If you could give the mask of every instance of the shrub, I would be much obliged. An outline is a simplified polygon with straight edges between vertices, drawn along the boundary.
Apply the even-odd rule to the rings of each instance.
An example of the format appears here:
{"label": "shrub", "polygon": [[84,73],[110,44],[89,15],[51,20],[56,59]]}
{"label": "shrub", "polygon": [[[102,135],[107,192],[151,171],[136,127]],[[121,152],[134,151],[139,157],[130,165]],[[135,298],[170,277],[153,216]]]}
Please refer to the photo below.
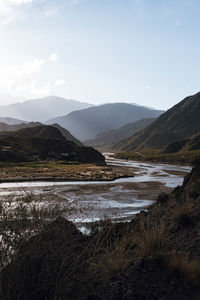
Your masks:
{"label": "shrub", "polygon": [[163,192],[159,194],[157,198],[157,203],[161,204],[161,205],[166,203],[169,199],[169,195],[166,193]]}
{"label": "shrub", "polygon": [[[87,284],[85,274],[88,263],[88,255],[90,252],[90,247],[87,242],[87,237],[83,236],[72,222],[65,220],[68,218],[79,216],[83,214],[83,207],[70,202],[57,201],[56,203],[48,203],[47,207],[39,196],[28,194],[26,196],[8,200],[2,203],[0,209],[0,236],[1,240],[0,255],[0,298],[4,300],[27,299],[55,299],[60,299],[60,294],[64,293],[68,300],[71,294],[76,298],[75,292],[81,290],[83,294]],[[76,283],[80,278],[80,284]]]}
{"label": "shrub", "polygon": [[173,217],[176,224],[177,225],[180,227],[189,227],[193,225],[194,223],[193,215],[192,213],[192,209],[190,205],[188,204],[183,205],[185,206],[179,207],[177,208]]}
{"label": "shrub", "polygon": [[133,242],[133,239],[131,235],[127,233],[125,233],[122,237],[115,241],[115,242],[111,240],[110,244],[110,246],[108,242],[106,247],[105,248],[105,244],[95,253],[99,252],[99,255],[97,255],[97,260],[96,264],[92,266],[92,270],[95,274],[100,272],[103,276],[103,277],[107,276],[109,277],[123,270],[129,265],[132,260],[131,256],[130,255],[129,250],[132,246]]}
{"label": "shrub", "polygon": [[150,226],[148,222],[147,224],[142,223],[140,231],[141,235],[139,242],[139,251],[141,256],[147,257],[149,256],[156,257],[160,255],[162,251],[163,242],[164,234],[164,228],[161,224],[157,224],[155,223]]}

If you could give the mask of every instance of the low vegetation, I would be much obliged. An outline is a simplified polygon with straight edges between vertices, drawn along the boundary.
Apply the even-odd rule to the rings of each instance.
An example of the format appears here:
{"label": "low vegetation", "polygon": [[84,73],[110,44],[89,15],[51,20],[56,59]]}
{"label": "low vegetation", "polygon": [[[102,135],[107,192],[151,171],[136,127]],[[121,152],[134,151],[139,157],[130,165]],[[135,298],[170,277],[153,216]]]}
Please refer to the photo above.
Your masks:
{"label": "low vegetation", "polygon": [[28,299],[78,299],[162,299],[183,300],[200,298],[200,285],[199,281],[200,271],[200,242],[199,238],[200,232],[200,185],[196,184],[200,177],[200,165],[198,164],[186,178],[183,185],[177,188],[170,194],[161,194],[148,211],[142,211],[129,223],[113,223],[106,219],[98,223],[88,224],[90,235],[84,235],[67,219],[71,214],[76,212],[76,207],[66,206],[51,206],[46,209],[33,200],[31,195],[19,200],[2,206],[0,212],[2,245],[1,250],[1,281],[0,295],[3,300]]}
{"label": "low vegetation", "polygon": [[180,152],[167,154],[163,153],[160,149],[158,150],[152,150],[150,149],[146,150],[142,150],[141,149],[137,150],[128,152],[121,152],[115,153],[115,157],[121,159],[129,159],[139,161],[146,161],[159,162],[177,164],[190,164],[194,165],[200,154],[200,150],[188,151],[182,151]]}
{"label": "low vegetation", "polygon": [[0,169],[1,173],[0,180],[1,182],[6,181],[13,181],[20,180],[18,181],[29,180],[39,180],[43,179],[50,180],[103,180],[112,180],[116,178],[126,176],[126,174],[122,171],[118,171],[106,166],[99,166],[92,164],[82,164],[78,162],[71,162],[52,160],[31,162],[11,163],[0,163]]}

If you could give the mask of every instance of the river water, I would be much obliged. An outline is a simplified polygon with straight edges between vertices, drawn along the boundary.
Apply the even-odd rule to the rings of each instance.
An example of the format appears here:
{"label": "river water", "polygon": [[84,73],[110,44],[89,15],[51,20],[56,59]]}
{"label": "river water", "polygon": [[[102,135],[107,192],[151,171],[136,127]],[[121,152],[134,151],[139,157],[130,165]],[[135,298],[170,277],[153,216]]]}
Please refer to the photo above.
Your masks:
{"label": "river water", "polygon": [[104,181],[88,182],[84,181],[64,182],[45,182],[39,181],[35,182],[5,183],[0,183],[0,201],[5,201],[8,197],[14,199],[28,193],[32,193],[39,198],[42,204],[46,206],[53,205],[59,200],[64,204],[72,203],[80,208],[86,208],[80,210],[78,215],[70,216],[70,220],[80,223],[95,221],[105,217],[109,217],[116,221],[131,220],[135,214],[151,205],[161,191],[169,192],[175,187],[182,184],[184,175],[191,171],[191,167],[187,166],[181,166],[165,164],[148,163],[113,159],[110,155],[106,155],[106,161],[109,166],[133,169],[135,176],[133,177],[117,179],[109,182]]}

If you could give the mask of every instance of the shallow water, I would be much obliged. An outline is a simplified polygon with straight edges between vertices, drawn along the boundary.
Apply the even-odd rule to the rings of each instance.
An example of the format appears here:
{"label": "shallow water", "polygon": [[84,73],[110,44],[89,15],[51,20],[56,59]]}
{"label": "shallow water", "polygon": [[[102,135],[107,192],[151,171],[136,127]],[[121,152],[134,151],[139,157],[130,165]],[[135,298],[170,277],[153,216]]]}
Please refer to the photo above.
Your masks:
{"label": "shallow water", "polygon": [[56,199],[61,199],[65,203],[69,203],[77,202],[79,207],[92,205],[88,212],[76,217],[70,217],[74,221],[83,223],[86,222],[95,221],[106,216],[110,217],[116,220],[131,220],[135,214],[151,205],[160,191],[165,188],[169,190],[183,183],[183,175],[191,171],[191,167],[187,166],[181,166],[165,164],[146,163],[113,159],[109,156],[106,156],[108,165],[115,166],[120,166],[129,168],[133,168],[135,177],[117,179],[109,182],[100,181],[92,182],[84,181],[62,182],[47,182],[39,181],[35,182],[5,183],[0,183],[0,201],[4,201],[8,197],[17,197],[25,195],[27,192],[36,194],[36,196],[41,197],[42,201],[46,206],[55,203]]}

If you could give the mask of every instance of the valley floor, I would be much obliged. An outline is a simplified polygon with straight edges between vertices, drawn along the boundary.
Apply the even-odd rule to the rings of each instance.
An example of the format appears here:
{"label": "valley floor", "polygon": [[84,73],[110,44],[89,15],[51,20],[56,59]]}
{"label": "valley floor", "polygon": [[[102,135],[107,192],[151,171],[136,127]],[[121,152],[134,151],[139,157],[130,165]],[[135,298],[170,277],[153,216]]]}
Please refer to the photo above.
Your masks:
{"label": "valley floor", "polygon": [[13,182],[46,180],[49,181],[96,181],[110,181],[119,178],[133,176],[133,172],[131,170],[127,170],[127,168],[113,168],[105,166],[99,166],[91,164],[82,164],[68,163],[61,161],[43,161],[39,162],[13,163],[0,163],[0,182]]}

